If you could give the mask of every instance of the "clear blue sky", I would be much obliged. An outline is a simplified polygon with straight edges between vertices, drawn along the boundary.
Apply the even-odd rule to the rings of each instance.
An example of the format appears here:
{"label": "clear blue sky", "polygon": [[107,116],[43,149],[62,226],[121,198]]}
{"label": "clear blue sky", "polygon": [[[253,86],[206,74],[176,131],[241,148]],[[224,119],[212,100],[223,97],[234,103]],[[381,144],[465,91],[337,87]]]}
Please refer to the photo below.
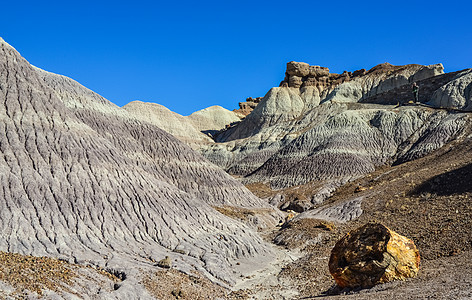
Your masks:
{"label": "clear blue sky", "polygon": [[46,70],[71,77],[120,106],[134,100],[159,103],[183,115],[213,105],[233,109],[247,97],[263,96],[271,87],[278,85],[284,76],[286,62],[293,60],[329,67],[332,72],[352,71],[362,68],[368,69],[380,63],[404,64],[413,63],[424,64],[443,63],[447,72],[472,67],[472,44],[471,1],[244,1],[139,1],[4,1],[1,6],[0,35],[34,65]]}

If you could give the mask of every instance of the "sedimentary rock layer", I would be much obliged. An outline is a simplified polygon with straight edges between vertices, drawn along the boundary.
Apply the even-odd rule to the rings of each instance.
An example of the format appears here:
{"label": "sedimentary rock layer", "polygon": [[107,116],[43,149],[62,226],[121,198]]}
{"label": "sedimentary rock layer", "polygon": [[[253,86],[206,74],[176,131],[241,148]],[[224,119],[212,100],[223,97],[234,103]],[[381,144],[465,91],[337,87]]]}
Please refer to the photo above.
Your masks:
{"label": "sedimentary rock layer", "polygon": [[174,260],[174,266],[184,270],[197,269],[212,277],[231,283],[237,275],[231,271],[230,265],[233,260],[271,254],[271,250],[252,229],[217,212],[211,206],[223,205],[253,207],[268,207],[228,175],[172,136],[152,124],[139,121],[132,115],[69,78],[46,72],[32,66],[13,48],[0,39],[0,195],[0,250],[25,254],[53,256],[76,262],[123,270],[128,276],[119,292],[132,298],[143,292],[137,283],[138,268],[147,268],[167,254]]}
{"label": "sedimentary rock layer", "polygon": [[[417,106],[400,106],[391,104],[406,103],[413,98],[410,82],[420,82],[421,102],[430,101],[430,105],[439,107],[449,103],[460,103],[455,106],[465,107],[470,95],[470,72],[466,71],[444,75],[442,64],[427,66],[416,65],[398,66],[383,63],[367,71],[346,72],[344,82],[336,82],[328,69],[290,61],[287,65],[286,79],[280,87],[272,88],[253,111],[240,124],[223,132],[216,137],[217,144],[204,146],[200,149],[206,157],[232,174],[244,176],[243,183],[267,182],[273,188],[284,188],[317,180],[346,180],[367,173],[384,164],[399,163],[421,157],[439,148],[464,133],[471,126],[468,114]],[[290,76],[297,76],[305,80],[301,85],[290,84]],[[312,77],[333,79],[313,82]]]}

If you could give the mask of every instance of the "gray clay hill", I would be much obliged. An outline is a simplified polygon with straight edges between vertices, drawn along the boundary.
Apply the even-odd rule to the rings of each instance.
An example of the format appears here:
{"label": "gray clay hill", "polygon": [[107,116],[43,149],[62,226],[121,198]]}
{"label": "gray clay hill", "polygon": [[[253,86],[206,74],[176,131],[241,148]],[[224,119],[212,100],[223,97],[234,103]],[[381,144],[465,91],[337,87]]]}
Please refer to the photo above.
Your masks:
{"label": "gray clay hill", "polygon": [[[234,206],[265,210],[270,214],[271,206],[255,196],[240,183],[169,134],[155,126],[139,121],[127,112],[69,78],[46,72],[32,66],[2,39],[0,51],[0,89],[2,99],[0,109],[0,187],[1,191],[0,212],[0,251],[40,256],[50,256],[83,265],[95,266],[126,274],[126,279],[116,293],[147,296],[143,286],[136,285],[138,269],[153,268],[154,262],[170,254],[181,269],[198,271],[218,282],[232,284],[239,275],[233,272],[230,267],[236,259],[251,259],[270,256],[273,250],[255,233],[257,225],[249,226],[225,216],[215,210],[212,206]],[[276,223],[275,219],[268,217],[269,221]]]}
{"label": "gray clay hill", "polygon": [[[185,117],[154,103],[132,102],[121,108],[69,78],[44,71],[31,65],[12,47],[0,38],[0,298],[22,298],[149,299],[306,299],[323,296],[360,299],[472,298],[472,272],[470,265],[472,238],[472,188],[470,184],[472,143],[472,69],[445,74],[442,64],[395,66],[385,63],[371,69],[333,74],[327,68],[289,61],[283,81],[261,98],[252,98],[240,104],[240,110],[231,112],[215,105]],[[402,283],[387,284],[364,291],[339,290],[328,272],[328,256],[335,242],[348,231],[369,221],[381,221],[394,230],[412,238],[424,259],[418,278]],[[412,103],[411,85],[415,81],[420,87],[420,103]]]}
{"label": "gray clay hill", "polygon": [[[315,193],[298,208],[304,210],[323,200],[329,195],[328,191],[348,181],[371,172],[385,164],[398,164],[425,156],[464,134],[471,125],[468,112],[472,101],[471,69],[444,75],[442,65],[422,66],[418,65],[395,66],[385,63],[368,70],[359,70],[352,73],[330,74],[328,69],[290,61],[287,65],[286,77],[279,87],[272,88],[252,112],[239,124],[221,132],[216,137],[217,143],[203,146],[200,150],[204,156],[230,173],[241,177],[245,184],[263,183],[273,189],[283,189],[315,182],[320,185],[319,193]],[[421,89],[420,104],[414,105],[409,103],[413,98],[411,87],[412,82],[419,82]]]}

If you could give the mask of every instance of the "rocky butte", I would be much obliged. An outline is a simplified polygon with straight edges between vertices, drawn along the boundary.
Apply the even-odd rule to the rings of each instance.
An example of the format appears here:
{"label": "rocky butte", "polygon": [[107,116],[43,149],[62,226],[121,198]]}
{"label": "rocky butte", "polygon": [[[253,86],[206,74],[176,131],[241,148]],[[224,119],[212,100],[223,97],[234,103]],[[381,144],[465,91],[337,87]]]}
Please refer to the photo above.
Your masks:
{"label": "rocky butte", "polygon": [[[240,124],[222,132],[215,137],[216,143],[202,146],[200,150],[204,156],[231,174],[243,177],[242,181],[246,184],[262,183],[272,189],[284,189],[313,182],[320,184],[319,191],[294,204],[297,210],[306,210],[326,198],[335,187],[368,173],[385,164],[395,164],[420,158],[438,149],[461,135],[470,124],[468,114],[459,111],[467,112],[471,97],[470,92],[462,82],[469,78],[470,70],[444,75],[442,64],[427,66],[416,65],[396,66],[385,63],[366,71],[345,72],[341,75],[329,73],[329,69],[289,61],[285,79],[280,86],[272,88],[252,112]],[[428,104],[428,108],[421,106],[399,106],[412,100],[411,82],[419,82],[421,89],[421,101]],[[437,102],[438,98],[444,99],[441,105]],[[447,108],[456,110],[438,109],[433,108]]]}
{"label": "rocky butte", "polygon": [[[261,98],[253,98],[241,103],[240,110],[232,112],[216,106],[183,117],[157,104],[135,101],[120,108],[72,79],[33,67],[12,47],[0,38],[0,297],[72,297],[116,299],[217,299],[294,299],[343,293],[355,299],[428,298],[456,299],[472,297],[471,247],[472,243],[471,124],[472,77],[470,69],[445,74],[441,64],[395,66],[385,63],[369,69],[333,74],[327,68],[296,62],[288,62],[284,80]],[[348,291],[337,286],[328,269],[329,256],[336,242],[352,230],[370,222],[380,222],[393,231],[414,240],[422,259],[418,277],[408,281],[383,284],[364,291]],[[415,81],[420,87],[420,104],[412,104],[411,85]]]}

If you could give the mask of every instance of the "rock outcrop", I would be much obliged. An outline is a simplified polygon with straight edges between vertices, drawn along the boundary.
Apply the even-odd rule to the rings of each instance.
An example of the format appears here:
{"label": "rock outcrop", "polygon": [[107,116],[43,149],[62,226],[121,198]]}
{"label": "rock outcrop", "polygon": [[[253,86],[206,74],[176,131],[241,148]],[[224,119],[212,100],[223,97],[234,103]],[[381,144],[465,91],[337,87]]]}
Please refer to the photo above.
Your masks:
{"label": "rock outcrop", "polygon": [[264,97],[257,97],[255,98],[249,97],[243,102],[239,102],[239,109],[233,111],[236,113],[236,114],[242,117],[244,117],[250,114],[260,102],[263,98]]}
{"label": "rock outcrop", "polygon": [[444,73],[442,64],[430,65],[428,66],[416,65],[394,66],[388,63],[384,63],[373,68],[363,75],[337,85],[323,101],[348,102],[359,102],[366,98],[403,86],[411,84],[411,83],[433,77]]}
{"label": "rock outcrop", "polygon": [[[200,150],[204,156],[230,173],[242,177],[243,183],[265,183],[274,189],[282,189],[315,181],[326,182],[317,194],[312,195],[312,205],[329,196],[327,188],[332,191],[335,187],[364,174],[371,172],[381,165],[396,164],[422,157],[441,147],[465,133],[472,124],[468,114],[452,112],[419,106],[396,106],[411,100],[411,82],[420,82],[420,102],[428,102],[440,95],[461,95],[463,104],[470,93],[466,83],[470,82],[466,71],[444,75],[442,64],[426,66],[417,65],[395,66],[385,63],[366,71],[345,72],[342,80],[330,73],[328,69],[290,61],[287,65],[286,78],[279,87],[273,87],[251,113],[240,123],[216,136],[216,144],[203,146]],[[292,76],[301,77],[301,85],[290,84]],[[458,92],[448,92],[447,85],[454,82]],[[458,80],[464,80],[460,85]]]}
{"label": "rock outcrop", "polygon": [[349,102],[361,102],[365,99],[417,81],[436,76],[443,73],[443,66],[440,64],[428,66],[416,65],[396,66],[386,63],[377,66],[367,71],[363,69],[352,72],[344,72],[340,75],[330,73],[328,68],[316,66],[311,66],[305,63],[288,62],[285,80],[278,87],[272,88],[255,108],[240,125],[217,136],[215,141],[222,142],[246,138],[256,134],[262,129],[283,122],[301,118],[311,110],[326,102],[340,103]]}
{"label": "rock outcrop", "polygon": [[[409,102],[414,100],[412,89],[412,85],[407,84],[396,88],[370,96],[365,97],[358,102],[363,103],[371,103],[386,104],[397,105],[408,104]],[[442,87],[454,79],[461,71],[442,74],[417,81],[416,82],[419,87],[419,102],[422,103],[431,104],[431,101],[435,92]],[[440,108],[439,104],[432,107]]]}
{"label": "rock outcrop", "polygon": [[291,62],[287,63],[287,69],[285,78],[279,86],[284,87],[301,88],[311,86],[316,87],[319,93],[320,97],[323,101],[356,102],[364,98],[410,83],[443,74],[443,66],[439,64],[427,66],[415,65],[396,66],[386,63],[378,65],[367,71],[363,69],[352,72],[344,71],[342,74],[330,73],[328,68],[317,66],[311,66],[305,63],[297,62]]}
{"label": "rock outcrop", "polygon": [[212,206],[232,206],[270,209],[270,207],[251,193],[240,183],[169,134],[148,122],[144,122],[69,78],[43,71],[32,66],[12,47],[0,39],[0,164],[0,188],[2,196],[0,203],[0,251],[54,257],[84,265],[99,266],[127,274],[119,290],[102,297],[143,298],[149,297],[139,283],[141,271],[154,267],[152,262],[168,255],[174,258],[173,267],[184,271],[197,270],[214,280],[232,283],[239,274],[233,272],[231,265],[235,259],[253,259],[259,256],[270,257],[272,249],[256,234],[255,230],[216,211]]}
{"label": "rock outcrop", "polygon": [[430,102],[431,105],[438,107],[450,108],[462,110],[467,111],[472,111],[472,70],[468,69],[458,74],[449,82],[435,91]]}
{"label": "rock outcrop", "polygon": [[402,280],[416,276],[419,270],[420,256],[418,251],[412,240],[398,234],[381,224],[377,223],[370,223],[350,232],[340,240],[336,244],[331,253],[329,264],[329,270],[336,282],[341,287],[358,288],[369,288],[380,283],[384,283],[396,280]]}
{"label": "rock outcrop", "polygon": [[284,80],[280,83],[280,87],[287,87],[298,88],[310,86],[316,87],[322,95],[327,93],[332,87],[349,80],[353,77],[365,74],[365,70],[359,70],[352,73],[347,71],[340,74],[330,73],[329,68],[317,66],[313,66],[306,63],[290,61],[292,62],[287,63],[287,67]]}

